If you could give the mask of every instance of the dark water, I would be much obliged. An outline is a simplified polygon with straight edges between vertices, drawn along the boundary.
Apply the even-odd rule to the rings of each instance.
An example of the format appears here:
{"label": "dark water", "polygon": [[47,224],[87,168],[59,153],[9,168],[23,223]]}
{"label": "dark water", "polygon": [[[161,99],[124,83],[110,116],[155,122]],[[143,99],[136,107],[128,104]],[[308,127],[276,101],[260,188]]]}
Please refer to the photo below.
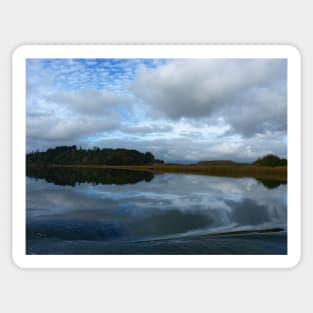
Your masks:
{"label": "dark water", "polygon": [[287,185],[280,182],[268,180],[262,181],[251,178],[235,178],[180,174],[163,174],[157,175],[147,172],[95,169],[71,169],[67,168],[43,169],[27,169],[27,254],[283,254],[287,253]]}

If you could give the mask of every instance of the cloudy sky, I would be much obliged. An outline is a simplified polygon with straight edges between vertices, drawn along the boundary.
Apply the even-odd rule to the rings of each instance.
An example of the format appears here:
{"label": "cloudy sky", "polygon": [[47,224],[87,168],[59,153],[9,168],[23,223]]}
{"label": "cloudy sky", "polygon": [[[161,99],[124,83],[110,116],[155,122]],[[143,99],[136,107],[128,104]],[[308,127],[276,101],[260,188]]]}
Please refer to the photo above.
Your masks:
{"label": "cloudy sky", "polygon": [[287,153],[287,61],[283,59],[27,59],[27,151],[42,150],[59,145],[76,145],[84,148],[103,147],[136,149],[143,152],[150,151],[157,157],[169,162],[192,162],[201,160],[228,159],[240,161],[250,161],[268,153],[273,153],[285,158]]}

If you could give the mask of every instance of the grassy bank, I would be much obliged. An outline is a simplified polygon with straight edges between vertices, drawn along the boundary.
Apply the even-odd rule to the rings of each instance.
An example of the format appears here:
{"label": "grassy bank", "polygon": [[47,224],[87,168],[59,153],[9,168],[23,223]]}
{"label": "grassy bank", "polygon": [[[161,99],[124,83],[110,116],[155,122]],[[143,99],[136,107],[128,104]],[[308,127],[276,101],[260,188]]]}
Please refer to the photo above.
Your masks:
{"label": "grassy bank", "polygon": [[[207,165],[197,164],[193,165],[171,164],[138,165],[117,166],[109,165],[60,165],[54,165],[52,164],[48,167],[59,167],[82,168],[97,168],[120,169],[139,171],[148,171],[155,174],[168,173],[185,173],[203,175],[235,177],[250,177],[264,179],[270,179],[282,181],[287,181],[287,166],[274,167],[270,167],[251,165],[243,165],[239,164],[227,165]],[[35,165],[29,164],[26,166],[39,166]]]}
{"label": "grassy bank", "polygon": [[154,171],[159,172],[189,173],[217,176],[238,177],[250,177],[268,179],[272,179],[286,181],[287,179],[287,167],[267,167],[251,165],[226,165],[228,166],[220,165],[169,165],[159,165],[154,168]]}

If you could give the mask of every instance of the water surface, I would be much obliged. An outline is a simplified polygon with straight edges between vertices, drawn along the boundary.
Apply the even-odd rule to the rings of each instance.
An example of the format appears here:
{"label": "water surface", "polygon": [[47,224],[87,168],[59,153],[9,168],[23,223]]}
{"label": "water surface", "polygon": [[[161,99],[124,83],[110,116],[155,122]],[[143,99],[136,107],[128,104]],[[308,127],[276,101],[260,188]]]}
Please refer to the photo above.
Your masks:
{"label": "water surface", "polygon": [[287,252],[287,185],[280,182],[267,180],[263,181],[252,178],[236,178],[181,174],[154,174],[147,172],[123,171],[121,170],[52,168],[50,169],[27,169],[27,253],[50,254],[283,254]]}

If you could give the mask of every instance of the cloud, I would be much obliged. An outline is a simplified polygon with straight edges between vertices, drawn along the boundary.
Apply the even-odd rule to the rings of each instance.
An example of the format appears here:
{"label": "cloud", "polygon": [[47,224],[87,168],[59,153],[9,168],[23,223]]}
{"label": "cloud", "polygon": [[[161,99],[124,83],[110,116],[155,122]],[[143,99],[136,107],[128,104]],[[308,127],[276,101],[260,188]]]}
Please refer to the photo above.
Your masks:
{"label": "cloud", "polygon": [[[132,111],[129,94],[125,93],[126,82],[134,76],[135,69],[141,64],[140,60],[131,61],[127,60],[95,59],[28,59],[27,64],[27,137],[28,151],[34,149],[43,149],[49,145],[79,142],[83,142],[89,138],[101,135],[110,131],[116,131],[121,127],[122,119],[128,118]],[[148,67],[149,62],[145,62]]]}
{"label": "cloud", "polygon": [[126,137],[122,138],[118,137],[104,139],[100,139],[92,144],[102,147],[111,147],[116,148],[121,147],[131,149],[137,149],[140,151],[150,151],[158,158],[165,160],[167,162],[197,162],[201,160],[228,159],[236,161],[253,161],[259,157],[270,153],[274,153],[282,157],[286,157],[287,153],[287,148],[284,142],[284,134],[276,132],[273,136],[272,132],[266,135],[258,135],[249,139],[243,140],[238,137],[232,137],[224,138],[219,140],[215,138],[209,139],[196,136],[179,136],[167,138],[166,133],[164,136],[135,138],[137,137]]}
{"label": "cloud", "polygon": [[90,119],[83,117],[77,118],[71,118],[69,119],[52,116],[50,117],[30,119],[28,122],[27,136],[31,137],[33,139],[60,140],[74,140],[90,134],[94,135],[102,132],[106,130],[111,130],[118,126],[119,124],[118,120],[108,119],[109,120],[95,119]]}
{"label": "cloud", "polygon": [[32,146],[36,146],[36,140],[40,146],[43,141],[49,142],[47,146],[56,143],[60,144],[78,142],[91,136],[101,135],[105,132],[113,131],[119,128],[121,123],[121,118],[118,110],[118,106],[127,102],[127,98],[107,92],[95,90],[84,90],[75,92],[57,92],[42,98],[34,99],[32,110],[29,110],[27,118],[27,134],[28,142],[33,142]]}
{"label": "cloud", "polygon": [[118,105],[122,104],[126,104],[130,101],[126,96],[122,96],[114,94],[110,92],[103,91],[97,90],[82,90],[77,92],[62,92],[53,94],[47,97],[47,101],[61,106],[66,109],[71,111],[75,113],[81,114],[85,116],[91,115],[95,115],[107,113],[113,110]]}
{"label": "cloud", "polygon": [[249,137],[256,133],[261,133],[267,130],[279,130],[286,129],[286,60],[258,59],[245,60],[231,59],[210,59],[208,60],[176,60],[153,69],[142,67],[137,77],[130,85],[131,91],[148,107],[150,111],[173,120],[178,120],[182,118],[195,119],[223,117],[226,122],[230,124],[233,131]]}
{"label": "cloud", "polygon": [[172,131],[173,130],[173,126],[169,125],[157,125],[152,123],[149,125],[143,125],[135,126],[131,127],[127,126],[121,128],[120,131],[124,132],[128,134],[139,135],[143,136],[153,134],[167,133]]}

